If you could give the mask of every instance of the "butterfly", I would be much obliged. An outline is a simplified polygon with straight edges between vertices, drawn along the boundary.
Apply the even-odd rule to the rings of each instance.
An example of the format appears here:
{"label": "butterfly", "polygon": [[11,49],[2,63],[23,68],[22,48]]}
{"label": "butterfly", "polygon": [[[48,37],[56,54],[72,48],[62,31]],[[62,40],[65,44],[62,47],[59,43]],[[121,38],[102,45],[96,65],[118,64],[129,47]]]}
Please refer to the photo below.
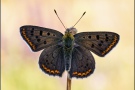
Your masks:
{"label": "butterfly", "polygon": [[73,77],[82,78],[86,77],[90,75],[94,72],[95,66],[95,61],[90,51],[101,57],[103,57],[113,49],[118,42],[119,40],[119,36],[117,33],[111,32],[83,32],[75,34],[74,33],[76,32],[76,28],[69,28],[65,31],[65,35],[64,35],[60,32],[59,31],[47,28],[40,27],[38,26],[27,25],[21,27],[20,30],[21,35],[23,38],[34,52],[40,51],[40,50],[44,49],[39,58],[39,67],[47,74],[55,76],[62,76],[63,72],[66,70],[71,78]]}
{"label": "butterfly", "polygon": [[[117,33],[111,32],[85,32],[77,33],[77,29],[75,28],[74,27],[79,21],[86,12],[84,12],[80,19],[77,22],[74,26],[70,28],[64,28],[66,29],[64,36],[61,32],[53,29],[36,26],[31,25],[27,25],[20,27],[20,32],[23,39],[25,40],[32,50],[32,51],[36,52],[41,50],[44,49],[41,54],[39,58],[39,66],[44,73],[54,76],[58,76],[62,77],[62,75],[65,70],[68,72],[68,76],[71,78],[75,77],[78,78],[84,78],[89,76],[94,72],[95,66],[95,62],[94,58],[91,53],[92,52],[101,57],[103,57],[108,53],[115,47],[118,42],[120,37]],[[63,25],[65,27],[64,25],[58,16],[56,10],[54,10],[55,13]]]}

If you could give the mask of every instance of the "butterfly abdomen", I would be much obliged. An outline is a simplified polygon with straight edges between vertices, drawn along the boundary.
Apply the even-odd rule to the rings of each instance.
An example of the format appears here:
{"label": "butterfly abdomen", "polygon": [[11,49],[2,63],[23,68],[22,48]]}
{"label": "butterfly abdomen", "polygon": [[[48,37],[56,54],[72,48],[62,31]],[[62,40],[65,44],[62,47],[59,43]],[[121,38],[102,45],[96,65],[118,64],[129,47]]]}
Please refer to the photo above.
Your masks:
{"label": "butterfly abdomen", "polygon": [[65,63],[65,67],[67,71],[70,69],[71,65],[72,53],[74,42],[74,38],[72,34],[68,33],[66,33],[63,37],[63,43],[64,57]]}

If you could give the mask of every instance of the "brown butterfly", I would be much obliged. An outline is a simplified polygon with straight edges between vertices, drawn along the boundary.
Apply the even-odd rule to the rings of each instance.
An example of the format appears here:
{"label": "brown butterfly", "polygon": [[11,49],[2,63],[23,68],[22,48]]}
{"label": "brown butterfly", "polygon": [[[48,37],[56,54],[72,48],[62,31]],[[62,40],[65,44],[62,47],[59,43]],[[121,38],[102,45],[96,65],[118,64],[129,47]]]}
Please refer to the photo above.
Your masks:
{"label": "brown butterfly", "polygon": [[[78,31],[74,27],[78,22],[71,28],[66,28],[66,30],[64,36],[61,32],[52,29],[35,26],[30,25],[22,26],[20,29],[21,36],[23,37],[23,38],[28,44],[32,50],[32,51],[36,52],[40,50],[44,49],[39,58],[39,65],[42,70],[47,74],[55,76],[62,76],[63,72],[66,70],[68,73],[70,78],[74,77],[81,78],[87,77],[93,73],[95,68],[95,61],[90,51],[101,57],[103,57],[108,53],[115,47],[119,40],[119,36],[117,33],[111,32],[87,32],[75,33]],[[84,11],[84,13],[82,16],[86,13]],[[56,16],[57,14],[55,10]],[[79,21],[82,17],[78,20]]]}

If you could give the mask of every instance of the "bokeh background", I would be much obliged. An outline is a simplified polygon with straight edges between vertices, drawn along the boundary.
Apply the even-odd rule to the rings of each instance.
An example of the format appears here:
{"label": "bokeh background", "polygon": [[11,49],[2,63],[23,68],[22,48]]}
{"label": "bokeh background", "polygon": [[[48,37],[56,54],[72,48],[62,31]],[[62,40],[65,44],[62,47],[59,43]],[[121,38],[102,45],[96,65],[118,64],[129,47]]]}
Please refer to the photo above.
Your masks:
{"label": "bokeh background", "polygon": [[60,22],[56,16],[53,10],[56,9],[61,19],[66,27],[70,27],[75,24],[85,10],[86,12],[85,16],[82,19],[76,26],[78,32],[89,31],[110,31],[118,33],[120,36],[120,40],[118,44],[109,54],[102,58],[97,56],[93,54],[95,58],[96,64],[96,68],[94,73],[89,77],[84,79],[80,79],[72,78],[72,90],[134,90],[134,0],[2,0],[1,3],[1,36],[1,40],[2,44],[1,49],[1,90],[66,90],[66,73],[65,71],[62,78],[57,77],[53,77],[43,73],[39,68],[38,63],[38,59],[40,55],[41,51],[37,52],[32,52],[26,43],[25,43],[20,35],[19,28],[23,25],[33,25],[45,27],[55,29],[63,33],[65,30]]}

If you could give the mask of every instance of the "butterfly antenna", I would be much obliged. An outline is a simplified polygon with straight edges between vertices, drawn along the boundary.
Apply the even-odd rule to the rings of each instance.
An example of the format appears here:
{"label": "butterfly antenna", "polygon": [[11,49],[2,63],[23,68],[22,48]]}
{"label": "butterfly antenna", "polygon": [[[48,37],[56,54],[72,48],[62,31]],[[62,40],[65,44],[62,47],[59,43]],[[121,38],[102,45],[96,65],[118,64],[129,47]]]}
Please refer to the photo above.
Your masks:
{"label": "butterfly antenna", "polygon": [[58,15],[55,9],[54,10],[54,11],[60,21],[64,27],[66,30],[66,28],[61,20]]}
{"label": "butterfly antenna", "polygon": [[85,14],[86,12],[83,13],[83,14],[73,27],[76,25]]}

